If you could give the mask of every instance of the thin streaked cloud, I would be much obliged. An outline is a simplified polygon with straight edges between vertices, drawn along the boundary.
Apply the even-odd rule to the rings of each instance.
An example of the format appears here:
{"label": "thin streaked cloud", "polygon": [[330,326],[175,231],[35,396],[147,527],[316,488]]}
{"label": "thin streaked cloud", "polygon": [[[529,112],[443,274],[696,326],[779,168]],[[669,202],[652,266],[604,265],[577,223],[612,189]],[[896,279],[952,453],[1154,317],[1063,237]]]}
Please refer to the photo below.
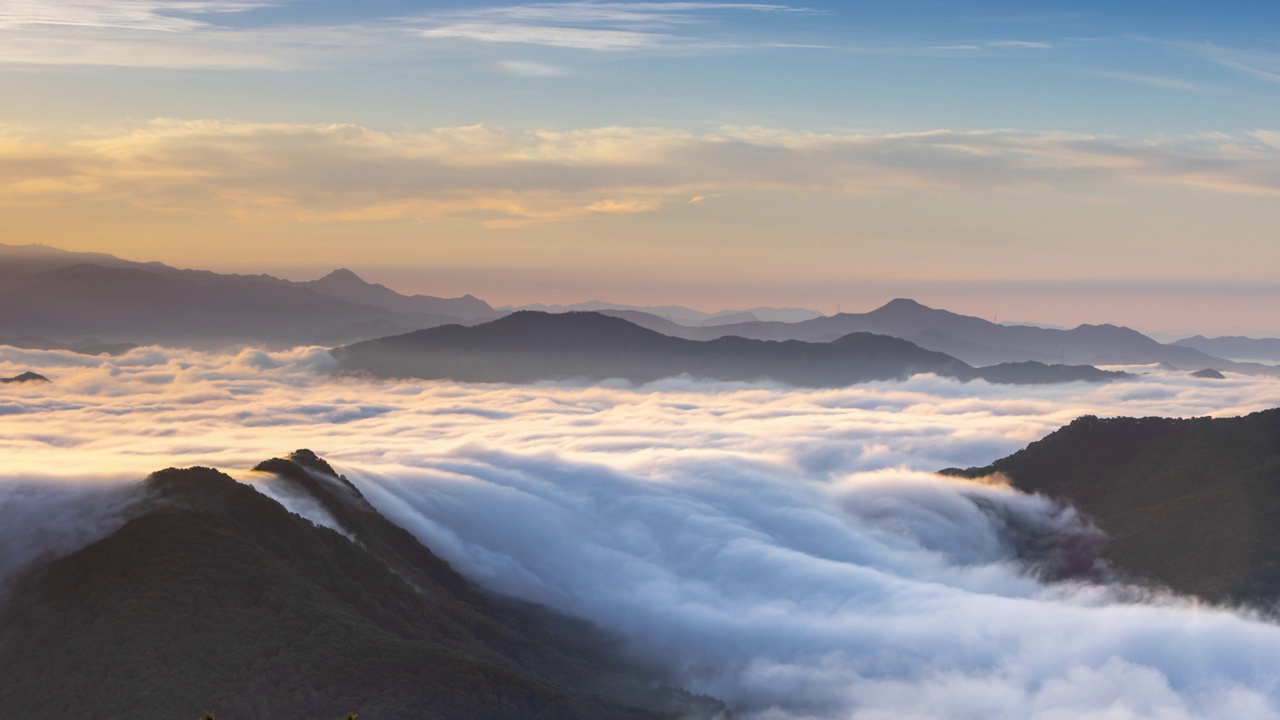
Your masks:
{"label": "thin streaked cloud", "polygon": [[784,5],[747,3],[651,2],[623,3],[569,2],[494,7],[422,17],[413,20],[428,25],[419,31],[422,37],[434,39],[460,39],[480,42],[525,44],[596,51],[629,51],[665,47],[721,46],[730,44],[696,31],[697,27],[710,23],[712,14],[739,13],[807,13],[813,11]]}
{"label": "thin streaked cloud", "polygon": [[932,45],[922,48],[911,47],[897,48],[907,54],[917,54],[923,50],[934,51],[958,51],[965,52],[988,51],[1045,50],[1059,48],[1061,44],[1015,40],[995,40],[993,41],[966,41]]}
{"label": "thin streaked cloud", "polygon": [[[488,44],[511,44],[596,51],[640,51],[658,48],[703,48],[744,47],[718,19],[747,14],[812,13],[784,5],[745,3],[612,3],[568,2],[481,8],[404,17],[370,17],[337,25],[281,23],[267,26],[218,24],[219,17],[290,4],[257,0],[123,0],[72,0],[63,4],[29,0],[0,0],[0,63],[175,68],[250,68],[283,69],[324,66],[340,59],[410,60],[425,46],[451,40]],[[531,76],[547,76],[531,63],[525,67],[495,65],[500,71]],[[780,43],[753,41],[758,46],[776,46]]]}
{"label": "thin streaked cloud", "polygon": [[334,56],[347,57],[376,48],[385,53],[399,31],[374,25],[326,26],[230,26],[217,23],[218,18],[285,4],[255,0],[75,0],[54,3],[32,0],[0,0],[0,63],[60,66],[99,66],[165,68],[285,69],[317,65],[331,60]]}
{"label": "thin streaked cloud", "polygon": [[420,31],[422,37],[434,39],[451,38],[484,42],[525,44],[599,51],[634,50],[670,44],[675,38],[662,33],[607,29],[534,25],[477,23],[465,22]]}
{"label": "thin streaked cloud", "polygon": [[519,60],[504,60],[495,62],[494,67],[500,71],[512,75],[527,77],[561,77],[571,74],[569,70],[557,65]]}
{"label": "thin streaked cloud", "polygon": [[1098,77],[1130,83],[1183,91],[1201,91],[1205,89],[1202,85],[1184,80],[1154,75],[1104,70],[1085,70],[1087,74]]}
{"label": "thin streaked cloud", "polygon": [[272,6],[279,3],[245,0],[60,0],[56,2],[37,0],[4,0],[0,5],[0,30],[46,26],[92,28],[104,28],[168,32],[180,32],[196,30],[209,26],[207,22],[197,18],[201,16],[242,12]]}
{"label": "thin streaked cloud", "polygon": [[1229,68],[1268,82],[1280,83],[1280,53],[1254,49],[1244,49],[1227,47],[1208,42],[1202,43],[1180,43],[1175,46],[1223,67]]}
{"label": "thin streaked cloud", "polygon": [[1052,43],[1037,41],[1013,40],[1000,40],[987,43],[988,47],[1022,48],[1023,49],[1046,49],[1054,47]]}

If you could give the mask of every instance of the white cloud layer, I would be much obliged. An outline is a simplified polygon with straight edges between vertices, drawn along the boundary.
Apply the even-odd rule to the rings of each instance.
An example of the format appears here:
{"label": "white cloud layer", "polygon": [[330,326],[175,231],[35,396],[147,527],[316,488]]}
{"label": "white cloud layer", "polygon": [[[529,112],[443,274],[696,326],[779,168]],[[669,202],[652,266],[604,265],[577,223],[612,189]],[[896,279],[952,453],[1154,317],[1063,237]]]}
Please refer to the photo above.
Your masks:
{"label": "white cloud layer", "polygon": [[1131,588],[1042,583],[1015,560],[1010,537],[1088,543],[1090,530],[1069,508],[1001,486],[938,478],[930,470],[987,463],[1081,415],[1230,415],[1280,405],[1280,381],[1236,376],[1216,382],[1157,372],[1106,386],[1009,387],[923,377],[835,390],[797,391],[763,385],[707,384],[677,379],[642,387],[488,386],[432,382],[378,383],[327,376],[333,364],[319,348],[217,355],[144,348],[115,359],[0,348],[0,376],[31,368],[54,378],[52,385],[8,385],[0,394],[0,509],[23,522],[3,524],[0,581],[27,564],[38,547],[64,551],[109,530],[118,519],[121,480],[167,466],[214,465],[253,480],[245,467],[298,447],[311,447],[348,474],[383,511],[415,533],[465,574],[486,586],[578,614],[622,634],[632,650],[666,667],[692,689],[721,696],[753,718],[1258,718],[1279,718],[1280,627],[1256,618]]}

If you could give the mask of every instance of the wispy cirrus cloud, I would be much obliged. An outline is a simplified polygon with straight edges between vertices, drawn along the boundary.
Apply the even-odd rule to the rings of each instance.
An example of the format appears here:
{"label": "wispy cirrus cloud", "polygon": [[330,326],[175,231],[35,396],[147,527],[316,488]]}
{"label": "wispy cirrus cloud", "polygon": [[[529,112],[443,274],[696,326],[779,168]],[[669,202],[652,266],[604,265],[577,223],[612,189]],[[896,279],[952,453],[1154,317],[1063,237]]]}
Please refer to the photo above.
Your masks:
{"label": "wispy cirrus cloud", "polygon": [[53,3],[30,0],[3,0],[0,4],[0,63],[176,68],[288,68],[314,64],[334,52],[350,53],[353,49],[372,46],[378,33],[364,27],[233,27],[217,22],[218,18],[283,4],[256,0],[75,0]]}
{"label": "wispy cirrus cloud", "polygon": [[[1037,50],[1052,49],[1058,46],[1053,43],[1038,41],[1012,40],[988,40],[986,41],[969,41],[929,46],[927,50],[942,51],[953,51],[1012,50]],[[920,49],[900,49],[904,52],[920,52]]]}
{"label": "wispy cirrus cloud", "polygon": [[0,5],[0,31],[18,28],[32,28],[46,26],[123,29],[168,32],[190,31],[209,26],[209,22],[200,18],[218,14],[237,13],[272,6],[279,3],[250,0],[64,0],[57,2],[46,2],[39,0],[4,0]]}
{"label": "wispy cirrus cloud", "polygon": [[667,47],[689,47],[727,44],[692,31],[695,27],[709,22],[711,13],[745,12],[758,13],[794,13],[811,11],[784,5],[751,3],[669,2],[563,2],[484,8],[421,18],[429,26],[419,31],[422,36],[435,39],[450,38],[482,42],[526,44],[597,51],[620,51]]}
{"label": "wispy cirrus cloud", "polygon": [[514,60],[504,60],[495,63],[495,67],[500,71],[507,74],[526,77],[559,77],[571,74],[569,70],[561,66],[544,63]]}
{"label": "wispy cirrus cloud", "polygon": [[1039,41],[1013,40],[998,40],[986,44],[990,47],[996,47],[1030,49],[1046,49],[1055,47],[1050,43]]}
{"label": "wispy cirrus cloud", "polygon": [[1108,79],[1129,83],[1176,90],[1191,91],[1199,91],[1205,89],[1202,85],[1180,79],[1148,74],[1103,70],[1085,70],[1087,74]]}
{"label": "wispy cirrus cloud", "polygon": [[87,135],[59,143],[40,142],[15,131],[0,139],[0,204],[68,204],[82,199],[126,201],[156,211],[225,213],[246,220],[283,217],[309,221],[468,218],[496,227],[597,215],[648,213],[710,195],[760,191],[849,195],[915,192],[1060,192],[1104,186],[1171,187],[1256,196],[1280,196],[1280,150],[1273,133],[1213,134],[1136,140],[1088,134],[944,130],[901,134],[819,133],[761,128],[726,128],[703,135],[674,129],[613,127],[566,131],[521,131],[479,126],[388,132],[352,125],[313,125],[160,120],[142,126]]}
{"label": "wispy cirrus cloud", "polygon": [[633,50],[667,44],[670,40],[669,36],[659,33],[613,29],[463,22],[422,30],[421,35],[428,38],[454,38],[484,42],[513,43],[602,51]]}
{"label": "wispy cirrus cloud", "polygon": [[1208,42],[1201,43],[1179,43],[1175,46],[1221,66],[1229,68],[1268,82],[1280,83],[1280,53],[1257,49],[1245,49],[1228,47]]}
{"label": "wispy cirrus cloud", "polygon": [[411,58],[427,44],[456,40],[607,51],[739,46],[735,40],[712,37],[718,18],[746,13],[807,13],[812,11],[775,4],[687,2],[570,2],[491,7],[399,17],[372,16],[336,25],[290,22],[267,25],[248,23],[233,25],[218,22],[219,17],[293,3],[270,0],[123,0],[74,0],[64,3],[47,3],[34,0],[5,0],[0,3],[0,63],[182,68],[261,68],[284,69],[321,66],[340,58]]}

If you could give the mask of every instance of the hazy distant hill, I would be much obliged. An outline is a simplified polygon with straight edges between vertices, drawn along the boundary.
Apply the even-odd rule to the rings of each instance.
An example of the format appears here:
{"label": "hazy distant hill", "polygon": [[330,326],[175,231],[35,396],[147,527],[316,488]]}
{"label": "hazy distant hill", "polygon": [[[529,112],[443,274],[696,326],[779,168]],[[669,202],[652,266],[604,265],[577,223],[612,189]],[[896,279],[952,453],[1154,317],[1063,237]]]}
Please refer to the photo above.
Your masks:
{"label": "hazy distant hill", "polygon": [[343,478],[307,450],[259,465],[281,492],[301,497],[330,516],[343,533],[313,524],[250,487],[209,468],[160,471],[147,480],[147,498],[120,530],[81,550],[37,568],[20,581],[0,613],[0,702],[4,717],[25,720],[169,718],[193,720],[208,709],[225,718],[291,718],[329,720],[355,711],[363,718],[494,720],[549,718],[576,720],[708,717],[720,707],[662,687],[653,678],[613,658],[597,631],[541,608],[500,600],[478,591],[407,532],[384,518]]}
{"label": "hazy distant hill", "polygon": [[1174,345],[1192,348],[1211,355],[1241,361],[1257,361],[1280,362],[1280,338],[1262,338],[1258,339],[1238,336],[1232,336],[1209,338],[1198,335],[1176,341]]}
{"label": "hazy distant hill", "polygon": [[644,313],[687,328],[700,326],[739,323],[745,321],[763,321],[792,323],[822,317],[822,313],[813,310],[798,308],[757,307],[742,311],[728,310],[712,313],[708,313],[681,306],[672,305],[660,306],[638,306],[598,301],[589,301],[566,305],[534,304],[501,308],[509,313],[523,310],[554,313],[575,312],[600,312],[607,315],[618,311]]}
{"label": "hazy distant hill", "polygon": [[909,299],[896,299],[875,310],[862,314],[845,313],[793,323],[752,322],[679,330],[679,336],[691,339],[709,339],[731,335],[755,339],[825,341],[853,332],[870,332],[906,339],[924,348],[946,353],[973,365],[1029,361],[1089,365],[1166,363],[1176,368],[1191,370],[1210,367],[1257,372],[1267,368],[1241,366],[1206,354],[1192,347],[1163,344],[1131,329],[1112,325],[1084,325],[1068,330],[1022,325],[1002,325],[979,318],[928,307]]}
{"label": "hazy distant hill", "polygon": [[640,383],[685,374],[693,377],[733,381],[768,380],[806,387],[834,387],[876,380],[902,379],[917,373],[934,373],[966,380],[989,377],[994,382],[1058,382],[1068,380],[1106,381],[1124,376],[1120,373],[1106,373],[1091,367],[1057,368],[1041,365],[976,369],[943,353],[926,350],[904,340],[866,333],[852,333],[827,343],[769,342],[730,337],[707,341],[684,340],[644,328],[621,318],[586,312],[554,314],[524,311],[474,327],[446,326],[354,344],[331,351],[344,369],[391,377],[411,377],[481,382],[531,382],[540,380],[620,378]]}
{"label": "hazy distant hill", "polygon": [[418,295],[408,296],[402,295],[382,285],[367,283],[350,270],[339,269],[317,280],[296,284],[348,302],[379,307],[405,314],[415,313],[472,320],[497,318],[500,314],[486,303],[470,295],[449,299]]}
{"label": "hazy distant hill", "polygon": [[349,271],[338,271],[317,281],[296,283],[264,275],[225,275],[204,271],[180,270],[157,263],[136,263],[96,253],[73,253],[40,246],[0,246],[0,336],[35,336],[61,343],[76,343],[90,337],[105,339],[109,343],[159,343],[211,347],[247,343],[282,346],[301,344],[336,344],[449,323],[469,322],[496,317],[498,313],[474,296],[452,299],[400,295],[380,285],[366,283]]}
{"label": "hazy distant hill", "polygon": [[1135,576],[1153,579],[1178,591],[1217,600],[1246,600],[1269,604],[1280,599],[1280,471],[1280,409],[1276,409],[1235,418],[1215,419],[1113,418],[1083,417],[1024,449],[987,467],[943,471],[973,477],[1003,473],[1020,489],[1068,499],[1092,517],[1109,538],[1104,556]]}
{"label": "hazy distant hill", "polygon": [[21,337],[0,337],[0,345],[25,349],[46,350],[64,350],[87,355],[121,355],[138,346],[132,343],[104,343],[94,338],[89,338],[73,343],[58,342],[39,337],[25,336]]}

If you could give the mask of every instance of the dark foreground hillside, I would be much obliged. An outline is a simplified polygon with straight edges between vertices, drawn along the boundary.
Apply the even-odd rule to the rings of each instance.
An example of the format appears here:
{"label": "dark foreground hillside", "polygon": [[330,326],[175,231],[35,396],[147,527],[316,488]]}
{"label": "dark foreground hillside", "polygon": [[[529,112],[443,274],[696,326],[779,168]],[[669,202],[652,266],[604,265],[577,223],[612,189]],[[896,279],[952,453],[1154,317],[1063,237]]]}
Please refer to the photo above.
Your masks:
{"label": "dark foreground hillside", "polygon": [[986,379],[997,383],[1103,382],[1126,377],[1124,373],[1102,371],[1090,366],[1045,365],[1036,361],[977,369],[943,353],[926,350],[906,340],[858,331],[828,342],[770,341],[731,337],[700,341],[668,336],[617,317],[591,312],[553,314],[523,311],[477,326],[448,325],[359,343],[331,350],[343,369],[387,377],[410,377],[475,382],[532,382],[548,380],[598,380],[618,378],[640,383],[681,375],[725,381],[773,381],[800,387],[839,387],[861,382],[904,379],[918,373],[931,373],[963,380]]}
{"label": "dark foreground hillside", "polygon": [[408,533],[379,515],[348,482],[307,450],[260,465],[281,491],[307,496],[337,521],[344,534],[311,523],[250,487],[208,468],[160,471],[147,480],[148,497],[130,521],[107,538],[35,570],[18,583],[0,616],[0,715],[8,720],[87,718],[195,718],[210,709],[226,720],[332,718],[356,711],[363,720],[428,718],[501,720],[527,718],[643,720],[711,716],[719,705],[671,690],[646,673],[619,660],[597,631],[541,609],[499,600],[478,591]]}
{"label": "dark foreground hillside", "polygon": [[987,467],[942,471],[973,478],[1003,472],[1017,488],[1069,500],[1090,515],[1109,538],[1105,556],[1125,571],[1204,598],[1271,604],[1280,597],[1280,408],[1236,418],[1213,419],[1113,418],[1083,417],[1026,448]]}

